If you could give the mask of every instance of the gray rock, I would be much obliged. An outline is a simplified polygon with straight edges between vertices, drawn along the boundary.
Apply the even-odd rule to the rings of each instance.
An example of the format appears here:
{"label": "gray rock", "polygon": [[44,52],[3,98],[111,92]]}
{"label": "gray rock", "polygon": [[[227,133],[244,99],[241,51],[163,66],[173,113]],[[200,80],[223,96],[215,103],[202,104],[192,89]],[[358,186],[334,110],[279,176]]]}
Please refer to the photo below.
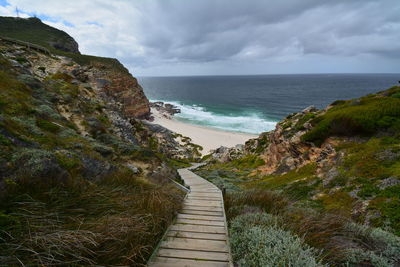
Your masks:
{"label": "gray rock", "polygon": [[141,172],[139,168],[130,163],[128,163],[127,166],[134,174],[139,174]]}
{"label": "gray rock", "polygon": [[317,111],[317,108],[314,106],[310,106],[302,110],[302,113],[308,113]]}
{"label": "gray rock", "polygon": [[384,189],[390,187],[400,184],[400,180],[396,179],[396,177],[388,177],[390,178],[386,178],[382,180],[381,180],[378,186],[380,189]]}

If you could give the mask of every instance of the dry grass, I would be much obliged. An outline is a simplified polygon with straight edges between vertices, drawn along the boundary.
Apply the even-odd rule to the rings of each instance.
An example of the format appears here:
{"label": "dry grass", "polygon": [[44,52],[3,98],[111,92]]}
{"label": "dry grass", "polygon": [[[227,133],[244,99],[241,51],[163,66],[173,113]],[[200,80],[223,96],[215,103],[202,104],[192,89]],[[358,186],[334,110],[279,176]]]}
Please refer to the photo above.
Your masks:
{"label": "dry grass", "polygon": [[259,208],[263,211],[272,214],[276,214],[280,213],[282,209],[286,208],[289,204],[288,199],[278,193],[272,191],[255,189],[253,190],[249,190],[227,194],[224,201],[225,205],[225,210],[228,211],[227,216],[229,220],[232,216],[237,214],[230,214],[229,211],[233,209],[230,208],[237,206],[250,206]]}
{"label": "dry grass", "polygon": [[171,185],[157,186],[123,172],[98,184],[89,183],[84,181],[72,183],[62,188],[49,188],[45,191],[27,194],[9,195],[3,199],[0,210],[5,210],[10,224],[0,225],[0,262],[6,265],[41,265],[46,266],[69,265],[143,266],[167,227],[173,219],[175,211],[180,207],[182,196]]}

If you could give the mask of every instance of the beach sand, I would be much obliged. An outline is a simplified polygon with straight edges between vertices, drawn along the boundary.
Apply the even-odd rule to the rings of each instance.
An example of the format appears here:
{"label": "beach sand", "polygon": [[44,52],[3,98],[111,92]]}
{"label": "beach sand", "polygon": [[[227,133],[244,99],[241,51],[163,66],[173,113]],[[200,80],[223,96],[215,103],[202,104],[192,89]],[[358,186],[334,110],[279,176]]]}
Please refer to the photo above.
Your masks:
{"label": "beach sand", "polygon": [[257,135],[248,134],[240,133],[230,132],[219,130],[215,130],[210,128],[199,126],[194,125],[181,122],[170,116],[166,117],[156,109],[152,108],[151,111],[154,117],[154,121],[152,123],[160,125],[170,130],[183,135],[191,138],[193,143],[203,146],[202,154],[205,155],[209,153],[209,151],[218,148],[222,146],[229,147],[233,147],[238,144],[244,144],[247,140],[258,137]]}

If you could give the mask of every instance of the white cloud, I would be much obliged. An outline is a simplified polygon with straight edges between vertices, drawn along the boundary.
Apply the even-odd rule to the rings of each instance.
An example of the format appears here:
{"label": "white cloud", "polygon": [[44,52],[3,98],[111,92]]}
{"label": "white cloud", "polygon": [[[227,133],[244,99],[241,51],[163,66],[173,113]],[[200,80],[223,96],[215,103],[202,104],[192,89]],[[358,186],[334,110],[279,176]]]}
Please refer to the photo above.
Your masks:
{"label": "white cloud", "polygon": [[98,0],[63,1],[59,0],[25,0],[9,0],[10,6],[0,7],[0,14],[10,16],[16,6],[27,13],[50,17],[44,22],[67,32],[77,40],[83,53],[105,56],[116,57],[129,67],[134,74],[160,75],[261,73],[278,71],[285,72],[343,72],[343,68],[352,72],[374,71],[372,72],[398,71],[400,64],[393,60],[400,54],[400,2],[396,0],[342,0],[332,1],[308,0],[299,1],[295,0],[270,1],[260,0],[245,1],[237,0],[213,0],[191,1],[167,0],[116,0],[112,1]]}

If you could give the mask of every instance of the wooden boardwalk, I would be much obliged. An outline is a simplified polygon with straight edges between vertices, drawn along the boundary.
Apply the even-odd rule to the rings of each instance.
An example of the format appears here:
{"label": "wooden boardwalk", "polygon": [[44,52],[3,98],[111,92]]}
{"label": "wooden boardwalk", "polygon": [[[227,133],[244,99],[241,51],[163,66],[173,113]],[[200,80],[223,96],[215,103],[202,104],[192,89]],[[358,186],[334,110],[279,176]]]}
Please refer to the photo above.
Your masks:
{"label": "wooden boardwalk", "polygon": [[227,227],[224,209],[222,193],[216,186],[190,171],[190,168],[177,170],[187,185],[189,185],[191,190],[188,194],[184,202],[183,208],[177,216],[175,223],[169,228],[157,251],[149,262],[148,266],[155,267],[163,266],[167,267],[196,266],[218,267],[232,266],[229,245]]}

